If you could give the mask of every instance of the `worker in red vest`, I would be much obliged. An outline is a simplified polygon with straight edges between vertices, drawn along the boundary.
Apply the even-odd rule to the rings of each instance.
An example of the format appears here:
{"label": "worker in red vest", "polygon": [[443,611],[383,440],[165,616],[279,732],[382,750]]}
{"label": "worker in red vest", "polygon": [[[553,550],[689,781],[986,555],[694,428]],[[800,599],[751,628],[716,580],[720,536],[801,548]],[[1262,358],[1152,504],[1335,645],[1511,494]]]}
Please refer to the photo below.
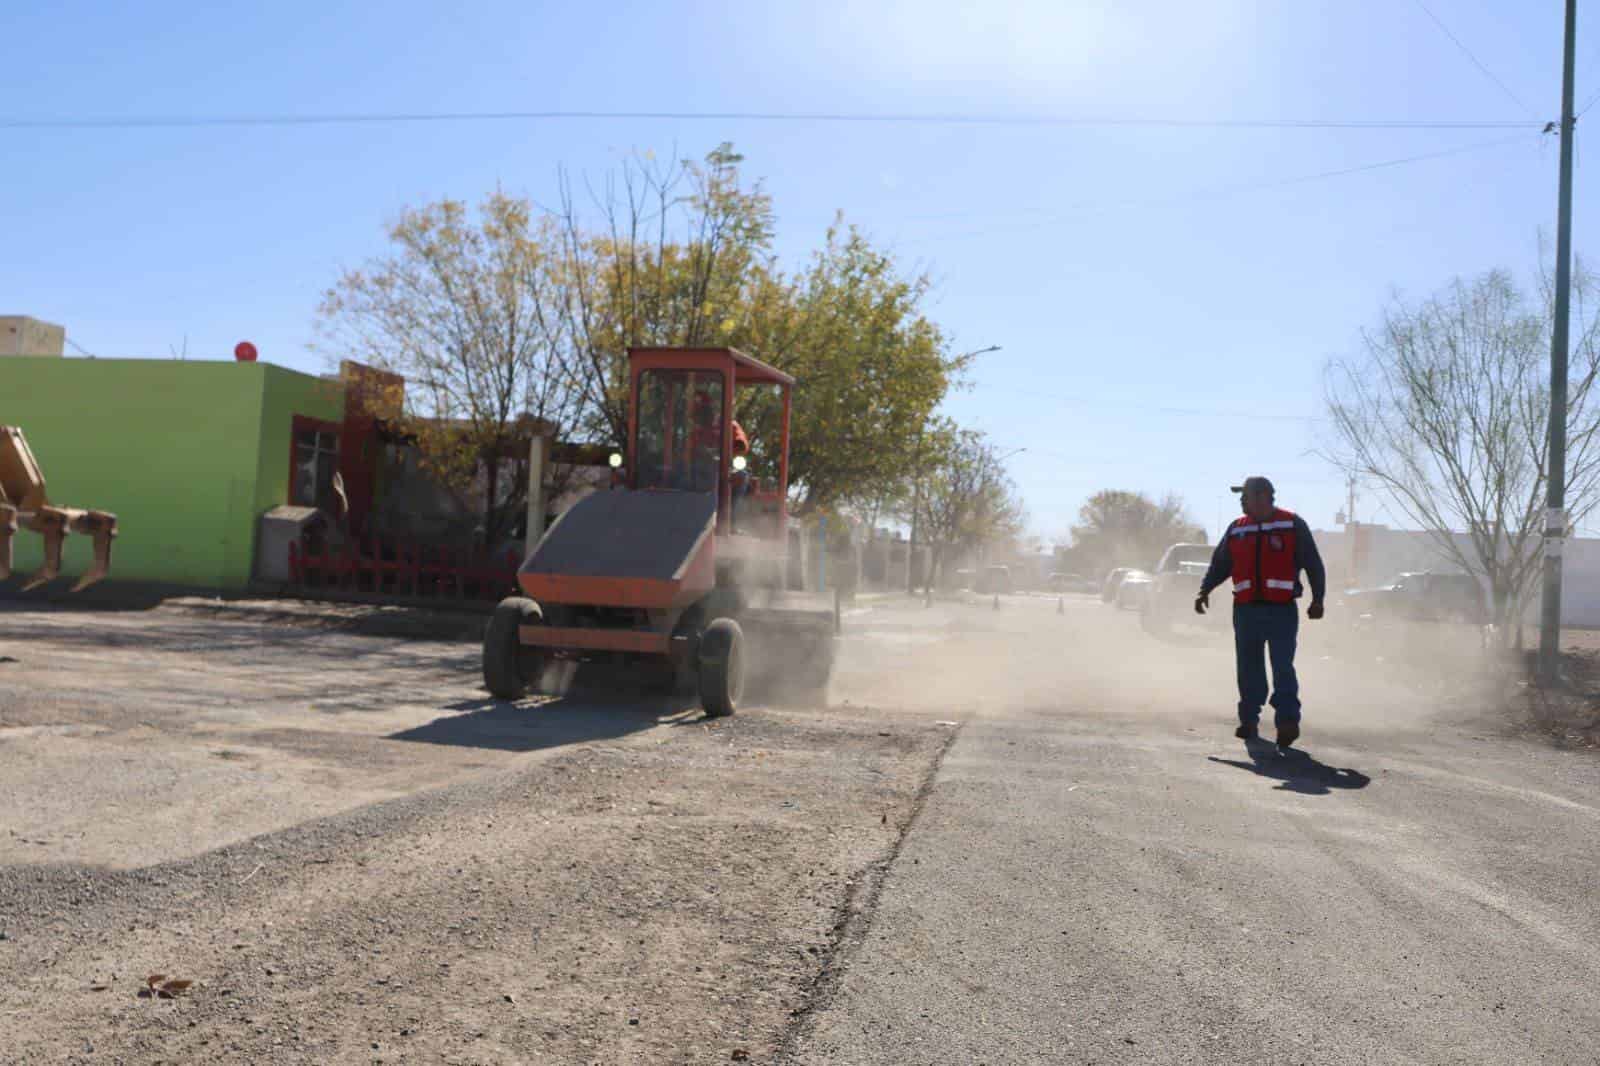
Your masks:
{"label": "worker in red vest", "polygon": [[[1298,628],[1296,601],[1303,593],[1298,574],[1304,570],[1312,590],[1307,617],[1314,621],[1323,618],[1326,575],[1308,524],[1299,517],[1276,506],[1274,487],[1266,477],[1251,477],[1232,490],[1241,494],[1242,516],[1230,524],[1219,543],[1195,603],[1195,612],[1205,614],[1212,590],[1231,578],[1234,604],[1233,617],[1239,697],[1237,738],[1255,739],[1263,703],[1273,706],[1278,746],[1286,750],[1300,735],[1301,708],[1294,662]],[[1272,696],[1268,701],[1267,656],[1272,666]]]}

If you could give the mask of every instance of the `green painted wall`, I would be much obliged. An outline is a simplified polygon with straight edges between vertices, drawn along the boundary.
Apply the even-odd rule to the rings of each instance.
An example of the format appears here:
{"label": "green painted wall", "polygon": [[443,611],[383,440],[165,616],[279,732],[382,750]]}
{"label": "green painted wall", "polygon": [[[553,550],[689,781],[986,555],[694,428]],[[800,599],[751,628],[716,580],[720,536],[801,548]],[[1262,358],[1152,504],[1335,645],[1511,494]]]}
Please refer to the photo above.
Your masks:
{"label": "green painted wall", "polygon": [[344,407],[342,384],[274,367],[266,367],[262,408],[261,442],[253,504],[256,514],[289,501],[292,425],[296,415],[333,423],[342,423]]}
{"label": "green painted wall", "polygon": [[[336,384],[268,365],[194,361],[0,358],[0,423],[21,426],[44,472],[51,500],[58,505],[104,509],[119,515],[120,533],[113,552],[113,578],[236,590],[249,580],[258,514],[287,498],[290,424],[295,413],[336,421],[342,418],[342,396]],[[39,538],[19,533],[15,562],[24,573],[39,565]],[[87,539],[70,536],[65,570],[75,574],[88,564]]]}

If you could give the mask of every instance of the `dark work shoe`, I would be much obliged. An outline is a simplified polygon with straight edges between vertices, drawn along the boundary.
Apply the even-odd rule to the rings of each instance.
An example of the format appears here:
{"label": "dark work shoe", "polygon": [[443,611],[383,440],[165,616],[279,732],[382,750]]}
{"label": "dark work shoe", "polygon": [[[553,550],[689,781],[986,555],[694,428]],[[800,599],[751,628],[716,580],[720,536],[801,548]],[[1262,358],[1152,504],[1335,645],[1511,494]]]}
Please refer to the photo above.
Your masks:
{"label": "dark work shoe", "polygon": [[1236,728],[1234,736],[1245,741],[1258,738],[1258,727],[1253,724],[1241,724]]}
{"label": "dark work shoe", "polygon": [[1295,723],[1287,723],[1277,727],[1277,744],[1280,749],[1289,749],[1300,735],[1299,725]]}

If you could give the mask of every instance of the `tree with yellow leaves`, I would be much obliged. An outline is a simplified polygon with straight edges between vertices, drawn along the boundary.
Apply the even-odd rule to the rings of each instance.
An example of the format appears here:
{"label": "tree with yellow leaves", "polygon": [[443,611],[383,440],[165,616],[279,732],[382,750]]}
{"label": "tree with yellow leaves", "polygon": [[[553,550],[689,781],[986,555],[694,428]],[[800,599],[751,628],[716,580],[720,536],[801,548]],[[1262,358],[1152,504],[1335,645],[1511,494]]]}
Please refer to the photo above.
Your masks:
{"label": "tree with yellow leaves", "polygon": [[[800,513],[826,508],[903,482],[915,462],[917,436],[965,365],[923,309],[932,285],[925,275],[909,273],[858,230],[838,222],[802,269],[788,274],[773,250],[774,208],[762,186],[741,177],[742,156],[723,143],[699,162],[633,157],[599,183],[584,181],[585,202],[564,173],[560,209],[541,215],[526,201],[497,193],[484,200],[475,222],[464,204],[449,200],[405,212],[390,229],[391,253],[340,277],[320,306],[324,349],[401,373],[414,385],[407,412],[430,471],[465,493],[487,473],[490,500],[484,522],[489,538],[509,528],[522,501],[522,486],[502,487],[497,470],[508,445],[537,418],[568,439],[623,446],[628,416],[626,353],[630,346],[737,347],[797,377],[790,463],[792,495]],[[777,473],[778,409],[773,396],[749,389],[736,416],[752,435],[752,466],[763,477]]]}
{"label": "tree with yellow leaves", "polygon": [[582,424],[587,398],[568,369],[547,318],[555,276],[556,229],[548,219],[535,216],[529,202],[497,192],[485,198],[475,213],[464,202],[447,200],[403,212],[388,229],[391,251],[360,268],[345,271],[325,294],[318,311],[319,348],[335,358],[351,357],[403,375],[408,383],[401,425],[417,442],[423,467],[462,502],[482,491],[481,538],[491,544],[509,533],[526,504],[525,477],[501,476],[526,460],[526,442],[535,431],[565,434]]}

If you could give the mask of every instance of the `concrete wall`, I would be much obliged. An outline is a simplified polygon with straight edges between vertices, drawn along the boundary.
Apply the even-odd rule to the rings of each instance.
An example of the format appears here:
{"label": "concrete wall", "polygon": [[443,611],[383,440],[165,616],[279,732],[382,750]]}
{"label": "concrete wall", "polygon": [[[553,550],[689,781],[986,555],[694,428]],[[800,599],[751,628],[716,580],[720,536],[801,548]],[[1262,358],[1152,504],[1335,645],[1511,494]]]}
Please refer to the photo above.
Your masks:
{"label": "concrete wall", "polygon": [[0,356],[63,356],[65,341],[64,327],[25,316],[0,316]]}
{"label": "concrete wall", "polygon": [[[258,515],[269,506],[287,501],[292,416],[297,412],[334,421],[342,417],[342,397],[336,385],[269,365],[199,361],[18,358],[0,364],[0,423],[21,426],[44,471],[51,500],[58,505],[104,509],[118,514],[121,532],[113,552],[113,578],[229,589],[242,587],[249,578]],[[40,564],[40,540],[30,535],[18,535],[17,568],[26,571]],[[88,564],[89,546],[85,537],[69,537],[66,572],[75,574]]]}

